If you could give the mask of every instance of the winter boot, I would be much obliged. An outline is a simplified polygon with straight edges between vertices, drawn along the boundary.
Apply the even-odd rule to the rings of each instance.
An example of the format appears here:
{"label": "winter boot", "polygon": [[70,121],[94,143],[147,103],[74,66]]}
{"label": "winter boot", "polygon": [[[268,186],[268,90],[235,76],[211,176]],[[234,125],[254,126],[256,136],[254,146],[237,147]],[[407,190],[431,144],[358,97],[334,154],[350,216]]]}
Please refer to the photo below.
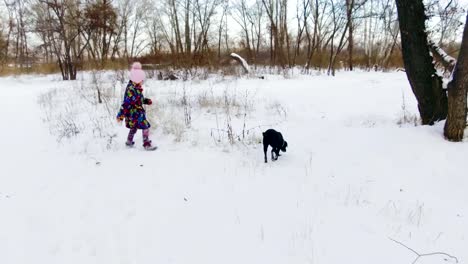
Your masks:
{"label": "winter boot", "polygon": [[145,129],[142,131],[143,137],[143,147],[146,149],[144,150],[153,151],[157,149],[157,146],[152,146],[151,142],[153,141],[149,140],[149,129]]}
{"label": "winter boot", "polygon": [[130,129],[127,139],[126,143],[124,144],[128,147],[133,147],[135,143],[133,140],[134,137],[137,131],[137,129],[135,128],[131,129]]}
{"label": "winter boot", "polygon": [[148,151],[153,151],[157,149],[157,146],[152,145],[150,139],[149,141],[145,141],[143,145],[144,149]]}

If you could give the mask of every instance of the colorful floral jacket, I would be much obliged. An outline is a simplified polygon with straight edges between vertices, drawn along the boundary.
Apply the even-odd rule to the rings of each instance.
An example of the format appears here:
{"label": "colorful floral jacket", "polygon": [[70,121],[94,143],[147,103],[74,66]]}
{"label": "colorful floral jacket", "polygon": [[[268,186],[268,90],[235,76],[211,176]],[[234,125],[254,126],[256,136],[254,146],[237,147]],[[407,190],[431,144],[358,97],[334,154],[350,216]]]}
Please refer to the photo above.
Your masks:
{"label": "colorful floral jacket", "polygon": [[140,129],[146,129],[150,128],[150,124],[147,120],[145,110],[142,105],[146,102],[143,93],[143,89],[140,84],[136,84],[131,81],[127,85],[125,93],[124,99],[119,112],[116,119],[123,120],[125,117],[126,127],[131,129],[135,128]]}

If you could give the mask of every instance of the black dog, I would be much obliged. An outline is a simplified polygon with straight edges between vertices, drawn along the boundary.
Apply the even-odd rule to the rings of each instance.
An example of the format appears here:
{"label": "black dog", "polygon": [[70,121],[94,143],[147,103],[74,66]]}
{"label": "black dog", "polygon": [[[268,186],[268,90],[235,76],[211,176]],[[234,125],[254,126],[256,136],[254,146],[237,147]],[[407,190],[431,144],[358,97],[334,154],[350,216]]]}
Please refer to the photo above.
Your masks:
{"label": "black dog", "polygon": [[[284,152],[286,152],[286,148],[288,145],[286,141],[283,138],[282,134],[272,129],[268,129],[267,131],[263,132],[263,139],[264,153],[265,163],[267,163],[267,153],[266,155],[269,144],[272,148],[271,154],[272,156],[272,160],[274,161],[278,159],[279,154],[280,150]],[[276,157],[273,155],[276,154]]]}

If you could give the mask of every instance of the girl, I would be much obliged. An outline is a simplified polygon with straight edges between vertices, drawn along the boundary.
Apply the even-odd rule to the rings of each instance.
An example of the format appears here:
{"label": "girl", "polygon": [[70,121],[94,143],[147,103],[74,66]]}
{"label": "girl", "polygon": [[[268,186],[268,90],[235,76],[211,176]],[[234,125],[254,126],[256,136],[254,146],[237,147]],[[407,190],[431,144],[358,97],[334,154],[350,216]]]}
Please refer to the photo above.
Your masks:
{"label": "girl", "polygon": [[144,98],[142,84],[145,78],[145,74],[140,63],[135,61],[132,66],[130,73],[130,80],[126,88],[124,99],[119,112],[117,115],[117,120],[120,124],[124,118],[126,123],[126,127],[130,129],[126,143],[127,146],[132,147],[134,143],[133,139],[138,129],[142,129],[143,139],[143,147],[147,150],[156,150],[158,146],[153,146],[149,137],[149,129],[151,125],[146,118],[145,108],[143,108],[143,104],[151,105],[152,101],[148,98]]}

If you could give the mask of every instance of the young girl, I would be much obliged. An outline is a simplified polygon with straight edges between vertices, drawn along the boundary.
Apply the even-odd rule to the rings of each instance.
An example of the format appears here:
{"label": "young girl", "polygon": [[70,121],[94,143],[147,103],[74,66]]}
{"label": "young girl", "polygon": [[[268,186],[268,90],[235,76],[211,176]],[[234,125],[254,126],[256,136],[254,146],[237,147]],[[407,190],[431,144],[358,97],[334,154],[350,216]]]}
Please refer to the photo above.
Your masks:
{"label": "young girl", "polygon": [[158,148],[152,145],[149,139],[149,129],[151,125],[146,118],[145,108],[143,108],[143,104],[151,105],[152,101],[148,98],[144,98],[142,84],[145,78],[145,74],[140,63],[135,61],[132,66],[130,73],[130,80],[126,88],[123,102],[119,112],[117,115],[117,120],[120,124],[124,118],[126,123],[126,127],[130,129],[126,143],[127,146],[132,147],[134,143],[133,139],[138,129],[142,129],[143,139],[143,147],[147,150],[154,150]]}

